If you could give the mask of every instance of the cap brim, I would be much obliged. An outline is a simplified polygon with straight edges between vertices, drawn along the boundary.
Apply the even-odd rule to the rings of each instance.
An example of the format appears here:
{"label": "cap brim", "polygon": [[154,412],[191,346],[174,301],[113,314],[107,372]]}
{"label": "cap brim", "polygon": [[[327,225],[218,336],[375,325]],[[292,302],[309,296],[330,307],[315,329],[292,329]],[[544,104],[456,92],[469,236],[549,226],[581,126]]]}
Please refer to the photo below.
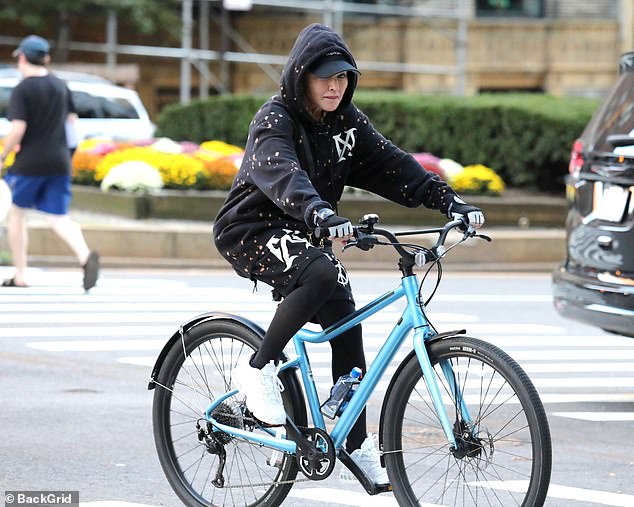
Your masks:
{"label": "cap brim", "polygon": [[330,60],[332,61],[327,61],[315,68],[312,72],[314,74],[320,78],[327,78],[342,72],[354,72],[358,74],[361,73],[355,67],[348,62],[344,60]]}
{"label": "cap brim", "polygon": [[12,57],[15,58],[17,58],[22,51],[20,48],[16,48],[12,53]]}

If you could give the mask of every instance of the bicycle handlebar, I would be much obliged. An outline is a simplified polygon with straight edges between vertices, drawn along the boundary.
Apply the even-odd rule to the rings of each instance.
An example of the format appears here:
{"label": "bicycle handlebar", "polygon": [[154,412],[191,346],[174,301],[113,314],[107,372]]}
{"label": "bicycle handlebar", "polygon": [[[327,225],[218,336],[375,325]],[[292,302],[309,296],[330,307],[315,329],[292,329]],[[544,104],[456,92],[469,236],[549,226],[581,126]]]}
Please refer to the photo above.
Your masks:
{"label": "bicycle handlebar", "polygon": [[[354,239],[349,240],[344,246],[344,250],[348,248],[355,247],[365,251],[369,250],[376,245],[391,246],[403,257],[414,257],[417,265],[421,266],[429,261],[440,259],[447,251],[444,246],[450,231],[459,227],[464,233],[461,242],[471,238],[479,238],[491,242],[491,237],[476,233],[475,229],[463,218],[451,220],[441,227],[418,230],[397,232],[393,233],[387,230],[374,227],[379,220],[378,214],[371,214],[363,217],[359,222],[363,225],[353,227],[354,233]],[[426,235],[429,234],[438,234],[437,240],[431,248],[399,241],[398,236]],[[379,236],[388,239],[387,243],[380,240]],[[421,255],[421,259],[416,257]]]}

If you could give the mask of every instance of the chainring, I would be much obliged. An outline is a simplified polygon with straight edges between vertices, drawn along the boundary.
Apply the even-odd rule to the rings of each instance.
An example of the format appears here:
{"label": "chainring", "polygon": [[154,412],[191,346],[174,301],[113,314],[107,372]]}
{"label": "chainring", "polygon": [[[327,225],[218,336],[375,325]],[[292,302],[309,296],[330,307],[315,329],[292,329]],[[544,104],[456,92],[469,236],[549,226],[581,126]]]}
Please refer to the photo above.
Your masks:
{"label": "chainring", "polygon": [[300,470],[308,479],[316,481],[323,480],[330,476],[336,464],[336,456],[333,442],[328,434],[323,430],[316,428],[306,428],[302,430],[302,435],[310,442],[314,445],[318,452],[315,458],[311,459],[298,447],[296,454],[296,461]]}

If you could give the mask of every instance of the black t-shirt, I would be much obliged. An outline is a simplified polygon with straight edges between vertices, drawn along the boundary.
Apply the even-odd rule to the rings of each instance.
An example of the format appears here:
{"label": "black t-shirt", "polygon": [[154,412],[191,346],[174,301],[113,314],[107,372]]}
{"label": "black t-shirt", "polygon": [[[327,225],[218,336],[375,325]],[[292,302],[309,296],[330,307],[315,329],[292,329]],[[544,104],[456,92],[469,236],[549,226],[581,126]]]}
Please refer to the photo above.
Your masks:
{"label": "black t-shirt", "polygon": [[9,102],[7,116],[8,120],[24,120],[27,126],[11,171],[18,174],[36,176],[68,173],[70,169],[70,153],[67,145],[64,125],[69,112],[74,111],[69,90],[64,82],[55,76],[49,74],[45,76],[26,77],[14,88]]}

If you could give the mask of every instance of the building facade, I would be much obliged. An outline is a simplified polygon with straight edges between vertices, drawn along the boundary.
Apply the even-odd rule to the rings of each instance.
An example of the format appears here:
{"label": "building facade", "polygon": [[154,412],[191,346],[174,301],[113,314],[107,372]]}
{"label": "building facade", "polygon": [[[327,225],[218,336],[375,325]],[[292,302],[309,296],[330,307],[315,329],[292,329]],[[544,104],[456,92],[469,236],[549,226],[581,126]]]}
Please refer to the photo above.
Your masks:
{"label": "building facade", "polygon": [[[426,94],[472,94],[495,91],[533,91],[559,95],[600,96],[609,88],[617,73],[617,61],[620,54],[634,49],[634,0],[383,0],[356,2],[336,0],[303,2],[295,1],[253,1],[248,11],[227,11],[220,0],[181,0],[184,31],[180,39],[161,34],[144,37],[128,27],[125,19],[116,20],[118,28],[112,31],[112,18],[84,22],[72,27],[67,63],[55,59],[57,67],[86,70],[138,89],[150,113],[155,117],[166,104],[223,92],[248,94],[274,92],[285,59],[299,30],[310,22],[326,22],[342,32],[362,70],[361,89],[387,89]],[[20,39],[29,32],[15,23],[7,24],[0,20],[0,61],[11,63],[10,53]],[[45,36],[55,41],[55,25]]]}

